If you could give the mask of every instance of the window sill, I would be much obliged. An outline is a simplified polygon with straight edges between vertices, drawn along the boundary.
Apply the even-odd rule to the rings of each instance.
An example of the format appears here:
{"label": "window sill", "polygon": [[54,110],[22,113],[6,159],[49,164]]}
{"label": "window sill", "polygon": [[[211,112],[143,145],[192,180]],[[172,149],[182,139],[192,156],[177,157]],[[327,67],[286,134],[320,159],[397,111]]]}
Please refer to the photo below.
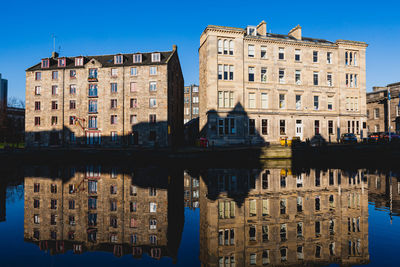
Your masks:
{"label": "window sill", "polygon": [[87,97],[92,98],[98,98],[97,94],[96,96],[90,96],[90,95]]}

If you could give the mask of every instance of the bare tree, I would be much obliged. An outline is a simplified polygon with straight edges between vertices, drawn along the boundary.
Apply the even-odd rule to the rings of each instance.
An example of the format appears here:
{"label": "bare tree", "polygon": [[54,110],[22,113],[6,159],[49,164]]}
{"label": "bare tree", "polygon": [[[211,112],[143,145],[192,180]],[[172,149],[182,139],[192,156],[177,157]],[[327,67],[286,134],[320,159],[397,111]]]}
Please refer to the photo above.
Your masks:
{"label": "bare tree", "polygon": [[16,97],[9,97],[7,105],[9,107],[21,108],[25,108],[25,101]]}

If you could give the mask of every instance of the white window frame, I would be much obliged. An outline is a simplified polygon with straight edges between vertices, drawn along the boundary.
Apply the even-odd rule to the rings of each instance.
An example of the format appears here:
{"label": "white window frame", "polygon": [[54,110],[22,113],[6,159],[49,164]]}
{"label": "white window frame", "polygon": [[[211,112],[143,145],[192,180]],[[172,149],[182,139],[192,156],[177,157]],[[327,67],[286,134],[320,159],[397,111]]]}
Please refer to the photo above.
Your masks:
{"label": "white window frame", "polygon": [[161,54],[159,53],[152,53],[151,56],[152,62],[160,62],[161,60]]}

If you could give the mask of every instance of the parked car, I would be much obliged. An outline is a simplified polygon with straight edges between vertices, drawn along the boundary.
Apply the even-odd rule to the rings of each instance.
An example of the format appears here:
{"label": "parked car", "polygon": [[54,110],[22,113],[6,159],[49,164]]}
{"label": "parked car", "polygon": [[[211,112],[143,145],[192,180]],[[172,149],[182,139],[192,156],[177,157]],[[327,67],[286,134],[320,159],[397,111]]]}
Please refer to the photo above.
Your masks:
{"label": "parked car", "polygon": [[344,133],[346,134],[342,134],[340,140],[341,143],[357,143],[357,138],[355,134],[351,133]]}
{"label": "parked car", "polygon": [[376,133],[372,133],[368,135],[368,143],[376,143],[381,139],[382,133],[380,132],[374,132]]}
{"label": "parked car", "polygon": [[[391,132],[391,137],[390,135],[391,141],[392,142],[399,142],[400,140],[400,135],[397,134],[393,132]],[[385,132],[384,134],[383,132],[382,138],[384,142],[389,142],[389,132]]]}
{"label": "parked car", "polygon": [[326,140],[319,134],[317,134],[314,137],[313,136],[309,142],[311,147],[312,145],[312,147],[325,146],[327,144]]}

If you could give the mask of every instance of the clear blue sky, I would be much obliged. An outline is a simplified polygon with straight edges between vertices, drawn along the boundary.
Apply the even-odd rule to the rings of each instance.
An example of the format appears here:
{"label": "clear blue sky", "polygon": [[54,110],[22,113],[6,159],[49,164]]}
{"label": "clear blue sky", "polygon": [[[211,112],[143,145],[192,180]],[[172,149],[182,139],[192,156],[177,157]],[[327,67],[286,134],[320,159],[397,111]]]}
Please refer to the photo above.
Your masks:
{"label": "clear blue sky", "polygon": [[396,1],[350,1],[232,1],[140,1],[100,0],[91,2],[82,0],[56,1],[29,1],[7,0],[0,3],[0,72],[9,82],[9,95],[24,99],[25,93],[25,69],[39,62],[41,58],[48,57],[53,49],[52,33],[57,36],[57,47],[61,45],[61,54],[66,56],[127,53],[140,51],[171,50],[173,44],[177,44],[186,84],[198,83],[198,50],[200,34],[208,24],[242,27],[249,25],[256,25],[264,19],[273,33],[285,33],[298,24],[302,25],[303,36],[332,40],[341,39],[364,41],[370,45],[367,49],[367,91],[371,90],[372,86],[383,86],[387,84],[400,81],[400,3]]}

